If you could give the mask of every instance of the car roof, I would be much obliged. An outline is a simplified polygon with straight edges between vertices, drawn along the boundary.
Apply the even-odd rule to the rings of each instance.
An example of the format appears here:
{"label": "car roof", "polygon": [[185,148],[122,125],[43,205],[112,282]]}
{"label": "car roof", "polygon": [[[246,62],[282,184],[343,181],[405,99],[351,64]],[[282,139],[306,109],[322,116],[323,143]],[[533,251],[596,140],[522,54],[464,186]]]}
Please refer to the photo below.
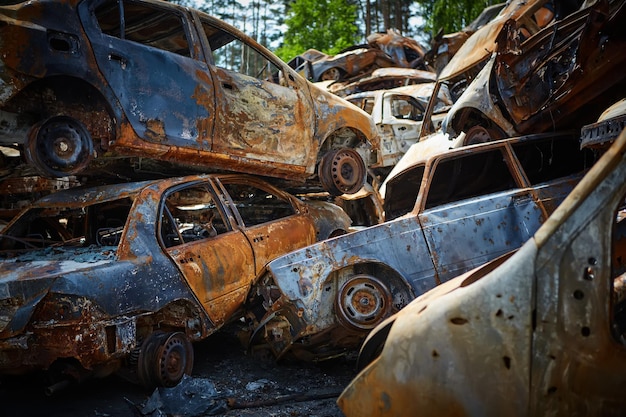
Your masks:
{"label": "car roof", "polygon": [[[576,140],[576,135],[572,132],[561,132],[559,133],[550,133],[534,134],[503,139],[496,141],[464,146],[440,151],[435,151],[430,153],[410,152],[411,149],[404,155],[384,181],[381,187],[381,194],[386,188],[386,184],[395,178],[420,165],[424,165],[435,159],[449,158],[465,154],[471,154],[486,148],[501,147],[508,143],[514,143],[536,141],[540,140],[565,138],[567,139]],[[447,141],[447,138],[441,137],[427,140]],[[411,147],[414,147],[422,142],[419,142]]]}

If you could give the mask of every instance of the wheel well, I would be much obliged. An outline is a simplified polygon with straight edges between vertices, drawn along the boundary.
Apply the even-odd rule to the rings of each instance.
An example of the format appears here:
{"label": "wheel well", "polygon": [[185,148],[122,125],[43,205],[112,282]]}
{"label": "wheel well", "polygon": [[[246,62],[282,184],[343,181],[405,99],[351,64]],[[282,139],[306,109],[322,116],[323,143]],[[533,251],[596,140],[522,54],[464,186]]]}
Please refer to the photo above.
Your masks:
{"label": "wheel well", "polygon": [[27,86],[7,104],[6,110],[25,115],[36,122],[55,116],[68,116],[80,121],[86,127],[94,141],[94,148],[98,151],[108,149],[108,143],[114,139],[116,134],[112,109],[107,103],[104,97],[95,87],[81,79],[65,76],[54,76],[37,81]]}
{"label": "wheel well", "polygon": [[158,329],[164,331],[180,331],[185,333],[191,341],[197,341],[203,339],[212,333],[213,327],[197,306],[187,300],[177,300],[167,305],[163,308],[153,314],[142,316],[137,323],[137,337],[140,341],[145,338],[155,330]]}
{"label": "wheel well", "polygon": [[466,133],[471,128],[478,125],[482,126],[487,130],[498,136],[491,139],[494,140],[504,138],[505,134],[499,126],[481,112],[472,108],[467,108],[456,113],[448,125],[448,132],[451,136],[456,137],[462,132]]}
{"label": "wheel well", "polygon": [[370,165],[370,150],[369,150],[366,136],[361,131],[348,127],[343,127],[333,132],[324,139],[320,147],[317,158],[317,166],[324,155],[333,150],[345,148],[349,148],[354,149],[358,152],[365,163],[366,167]]}

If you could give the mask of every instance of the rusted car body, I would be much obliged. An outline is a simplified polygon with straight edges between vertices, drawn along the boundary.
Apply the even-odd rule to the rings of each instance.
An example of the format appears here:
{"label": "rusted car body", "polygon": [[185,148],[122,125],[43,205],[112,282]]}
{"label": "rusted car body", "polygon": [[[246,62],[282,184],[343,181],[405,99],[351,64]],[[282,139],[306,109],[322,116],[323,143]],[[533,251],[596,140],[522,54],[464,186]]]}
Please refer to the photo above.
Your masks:
{"label": "rusted car body", "polygon": [[[530,34],[536,33],[539,29],[535,23],[535,15],[550,0],[513,0],[502,9],[498,15],[471,35],[463,44],[439,74],[436,90],[442,85],[446,84],[455,102],[463,93],[467,87],[479,73],[496,49],[496,39],[507,21],[513,20],[524,26]],[[433,105],[428,107],[424,120],[420,137],[425,138],[435,133],[437,129],[432,120]],[[564,7],[559,12],[559,16],[570,12],[569,7]],[[570,2],[561,2],[565,6]]]}
{"label": "rusted car body", "polygon": [[277,256],[348,230],[349,220],[339,207],[321,202],[307,204],[257,178],[240,174],[213,174],[58,191],[35,202],[6,226],[0,235],[0,374],[19,374],[48,369],[54,379],[69,378],[104,377],[114,372],[148,386],[171,386],[177,384],[185,373],[190,373],[193,365],[193,342],[206,338],[239,314],[253,279],[266,263]]}
{"label": "rusted car body", "polygon": [[119,164],[128,157],[178,163],[178,169],[189,167],[204,171],[232,171],[253,173],[296,181],[316,181],[333,194],[352,193],[360,190],[365,178],[365,167],[378,164],[378,140],[375,127],[367,115],[333,95],[315,87],[265,48],[235,28],[202,12],[159,0],[45,0],[0,7],[0,42],[2,70],[0,76],[0,144],[21,144],[27,161],[49,177],[89,173],[103,175],[113,170],[133,179],[129,164]]}
{"label": "rusted car body", "polygon": [[626,95],[626,76],[623,69],[626,64],[626,28],[623,24],[626,19],[626,8],[623,0],[610,1],[599,1],[545,27],[531,36],[524,37],[525,26],[511,21],[506,24],[498,38],[498,46],[491,59],[456,102],[444,122],[443,129],[453,138],[465,132],[465,143],[474,143],[518,135],[579,128],[596,120],[600,111]]}
{"label": "rusted car body", "polygon": [[[296,70],[312,82],[329,81],[336,81],[348,79],[364,75],[378,68],[393,67],[396,65],[390,56],[380,49],[368,47],[367,45],[359,45],[335,55],[328,55],[316,50],[309,50],[300,56],[290,61],[292,68],[297,64]],[[311,61],[305,58],[306,56],[315,58]]]}
{"label": "rusted car body", "polygon": [[268,264],[251,292],[250,304],[260,306],[263,314],[256,314],[256,327],[251,337],[251,345],[269,349],[279,358],[290,352],[301,358],[320,359],[356,347],[369,330],[417,296],[439,284],[521,246],[529,238],[572,189],[592,162],[591,151],[581,151],[575,135],[549,135],[543,136],[516,138],[452,150],[419,162],[386,181],[385,210],[386,222],[309,246],[277,258]]}
{"label": "rusted car body", "polygon": [[626,372],[625,259],[624,199],[626,195],[626,132],[595,165],[552,216],[518,252],[499,265],[488,265],[454,279],[425,294],[371,332],[362,348],[364,368],[339,397],[338,404],[347,417],[438,415],[473,416],[623,416],[626,408]]}
{"label": "rusted car body", "polygon": [[[410,85],[391,89],[358,93],[347,96],[346,100],[361,108],[371,115],[380,133],[382,162],[382,167],[393,167],[407,151],[411,145],[418,142],[426,106],[434,89],[435,82]],[[447,111],[453,103],[446,88],[440,88],[439,93],[439,100],[433,115],[435,123],[441,123]]]}
{"label": "rusted car body", "polygon": [[436,75],[434,72],[407,68],[389,67],[387,68],[380,68],[373,71],[370,75],[362,77],[355,81],[337,82],[330,83],[326,88],[332,93],[342,97],[361,92],[388,89],[409,85],[434,82],[436,81]]}
{"label": "rusted car body", "polygon": [[379,68],[393,67],[412,68],[423,70],[430,70],[423,64],[424,48],[415,40],[401,35],[395,30],[391,29],[384,33],[376,33],[369,36],[367,44],[355,46],[347,49],[336,55],[328,55],[314,49],[309,49],[289,62],[289,65],[311,81],[316,82],[331,80],[336,81],[351,79],[364,76]]}

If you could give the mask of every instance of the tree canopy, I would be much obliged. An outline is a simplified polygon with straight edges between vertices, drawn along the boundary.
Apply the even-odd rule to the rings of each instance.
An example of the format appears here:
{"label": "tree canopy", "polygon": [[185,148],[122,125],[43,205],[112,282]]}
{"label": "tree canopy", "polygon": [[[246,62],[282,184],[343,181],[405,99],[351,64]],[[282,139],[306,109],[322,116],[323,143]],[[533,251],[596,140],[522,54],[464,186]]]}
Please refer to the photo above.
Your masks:
{"label": "tree canopy", "polygon": [[284,33],[282,46],[278,48],[277,53],[281,58],[287,60],[303,52],[308,49],[313,48],[332,55],[359,42],[359,29],[356,23],[358,18],[357,5],[348,0],[296,0],[289,5],[285,24],[287,28]]}

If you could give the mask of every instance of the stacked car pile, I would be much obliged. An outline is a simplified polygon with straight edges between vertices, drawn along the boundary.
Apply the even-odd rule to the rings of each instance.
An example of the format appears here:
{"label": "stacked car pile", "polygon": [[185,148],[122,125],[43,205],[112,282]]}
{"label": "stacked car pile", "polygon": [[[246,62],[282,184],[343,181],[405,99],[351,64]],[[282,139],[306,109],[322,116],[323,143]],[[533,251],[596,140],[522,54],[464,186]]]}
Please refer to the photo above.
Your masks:
{"label": "stacked car pile", "polygon": [[[494,18],[471,28],[462,47],[447,50],[445,67],[436,63],[437,54],[392,31],[370,37],[369,44],[332,57],[310,50],[287,65],[243,33],[201,12],[154,0],[47,0],[0,7],[1,80],[0,136],[8,178],[39,175],[96,186],[56,192],[33,204],[10,221],[0,236],[0,373],[45,369],[76,378],[117,372],[147,385],[175,385],[193,365],[193,341],[204,339],[229,322],[241,319],[250,349],[318,361],[362,347],[360,365],[366,370],[340,400],[346,414],[361,415],[397,411],[387,400],[404,394],[406,376],[424,375],[397,359],[427,333],[433,344],[422,346],[428,357],[410,357],[410,361],[435,360],[427,367],[433,379],[413,384],[425,388],[424,401],[434,398],[440,383],[466,414],[481,415],[484,404],[450,382],[449,371],[482,351],[480,343],[510,341],[512,346],[491,352],[505,365],[484,375],[501,372],[521,403],[506,403],[515,410],[543,410],[542,395],[552,399],[548,409],[572,410],[585,402],[579,399],[560,401],[579,375],[567,379],[570,365],[589,373],[573,352],[557,360],[555,343],[566,330],[576,333],[577,352],[600,345],[621,343],[624,331],[619,274],[623,273],[618,215],[622,205],[604,176],[619,176],[623,143],[577,186],[623,125],[623,113],[613,110],[596,120],[609,105],[626,97],[626,33],[624,0],[555,5],[545,0],[508,2]],[[384,197],[363,229],[352,232],[346,212],[326,201],[342,195],[345,209],[366,194]],[[494,289],[470,290],[482,275],[453,279],[483,264],[488,273],[519,247],[525,247],[505,264],[508,282],[491,273]],[[601,199],[613,230],[587,227],[597,210],[587,199]],[[591,395],[588,409],[613,411],[619,399]],[[597,252],[572,230],[604,231]],[[511,263],[533,258],[522,266],[536,265],[528,241],[538,242],[537,272],[517,271]],[[414,342],[404,328],[404,310],[420,323]],[[484,310],[484,320],[463,306],[462,293]],[[379,355],[397,335],[404,346]],[[612,313],[598,317],[581,299]],[[487,328],[511,330],[515,338],[493,335]],[[455,331],[476,320],[476,335]],[[298,200],[275,185],[302,191]],[[563,233],[555,223],[578,219]],[[568,261],[548,261],[558,249]],[[393,381],[379,389],[371,386],[386,377]],[[562,282],[561,267],[577,279]],[[510,278],[529,276],[522,285]],[[540,340],[541,346],[523,345],[530,340]],[[324,89],[307,81],[325,81]],[[595,398],[608,398],[604,408]],[[426,307],[439,313],[422,315]],[[581,128],[589,141],[580,142]]]}

